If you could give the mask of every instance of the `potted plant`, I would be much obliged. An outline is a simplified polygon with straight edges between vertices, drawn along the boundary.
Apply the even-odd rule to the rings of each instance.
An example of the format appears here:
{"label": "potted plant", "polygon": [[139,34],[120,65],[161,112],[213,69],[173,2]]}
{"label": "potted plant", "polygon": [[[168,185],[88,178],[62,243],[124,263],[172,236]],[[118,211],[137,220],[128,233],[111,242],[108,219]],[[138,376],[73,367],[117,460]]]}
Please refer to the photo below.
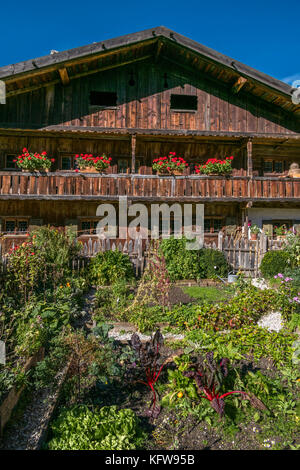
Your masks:
{"label": "potted plant", "polygon": [[274,226],[274,231],[278,240],[286,239],[285,238],[285,237],[287,233],[287,228],[285,224],[284,224],[280,226]]}
{"label": "potted plant", "polygon": [[36,152],[34,153],[29,152],[27,148],[23,148],[23,153],[14,161],[20,169],[25,172],[43,171],[48,172],[52,163],[56,160],[53,158],[48,158],[46,151],[39,153]]}
{"label": "potted plant", "polygon": [[158,175],[181,175],[187,166],[188,168],[188,163],[181,157],[176,156],[176,152],[170,152],[168,156],[160,157],[153,160],[152,165],[152,169],[156,171]]}
{"label": "potted plant", "polygon": [[260,232],[260,229],[257,224],[252,224],[254,225],[250,225],[251,239],[252,240],[257,240],[258,233]]}
{"label": "potted plant", "polygon": [[216,176],[223,175],[227,175],[231,173],[232,171],[232,162],[234,158],[233,156],[229,156],[231,157],[227,157],[223,160],[218,159],[214,158],[208,159],[204,165],[195,165],[195,172],[198,174],[214,175]]}
{"label": "potted plant", "polygon": [[75,154],[76,164],[81,172],[89,173],[98,172],[102,172],[109,167],[111,161],[111,157],[106,157],[105,153],[104,155],[95,157],[91,154],[77,154],[76,156]]}

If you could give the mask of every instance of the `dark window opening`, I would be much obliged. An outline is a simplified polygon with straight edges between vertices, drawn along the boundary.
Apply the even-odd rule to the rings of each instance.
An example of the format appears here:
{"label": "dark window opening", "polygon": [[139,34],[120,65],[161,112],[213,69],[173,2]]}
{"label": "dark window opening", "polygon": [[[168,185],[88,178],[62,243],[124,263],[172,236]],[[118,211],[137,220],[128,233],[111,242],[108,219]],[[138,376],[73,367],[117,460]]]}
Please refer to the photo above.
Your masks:
{"label": "dark window opening", "polygon": [[73,170],[77,168],[77,165],[76,160],[74,156],[62,156],[61,159],[61,169],[64,170]]}
{"label": "dark window opening", "polygon": [[14,160],[18,159],[17,158],[17,156],[13,154],[7,154],[6,157],[6,163],[5,168],[8,169],[18,169],[16,162]]}
{"label": "dark window opening", "polygon": [[102,106],[107,107],[113,106],[117,106],[117,94],[114,92],[107,92],[91,91],[90,94],[90,105]]}
{"label": "dark window opening", "polygon": [[274,171],[277,173],[282,173],[284,170],[283,166],[283,162],[281,161],[274,161]]}
{"label": "dark window opening", "polygon": [[267,160],[263,162],[263,169],[264,173],[274,173],[272,172],[279,173],[283,173],[284,171],[284,162],[282,161],[277,161]]}
{"label": "dark window opening", "polygon": [[21,220],[16,219],[12,220],[6,220],[5,223],[5,232],[10,233],[19,233],[17,232],[26,233],[28,230],[28,221],[24,220]]}
{"label": "dark window opening", "polygon": [[171,109],[182,110],[190,110],[194,111],[197,110],[197,101],[198,99],[196,95],[185,95],[171,94],[171,101],[170,105]]}
{"label": "dark window opening", "polygon": [[204,221],[204,232],[207,233],[216,233],[220,231],[224,227],[225,223],[224,224],[224,219],[219,217],[220,218],[215,218],[211,217],[213,218],[205,218]]}
{"label": "dark window opening", "polygon": [[87,220],[81,222],[81,231],[80,229],[81,234],[90,234],[95,235],[96,233],[97,226],[98,222],[98,220]]}
{"label": "dark window opening", "polygon": [[118,159],[118,173],[120,173],[124,174],[128,173],[129,169],[130,169],[130,165],[129,160],[125,159]]}

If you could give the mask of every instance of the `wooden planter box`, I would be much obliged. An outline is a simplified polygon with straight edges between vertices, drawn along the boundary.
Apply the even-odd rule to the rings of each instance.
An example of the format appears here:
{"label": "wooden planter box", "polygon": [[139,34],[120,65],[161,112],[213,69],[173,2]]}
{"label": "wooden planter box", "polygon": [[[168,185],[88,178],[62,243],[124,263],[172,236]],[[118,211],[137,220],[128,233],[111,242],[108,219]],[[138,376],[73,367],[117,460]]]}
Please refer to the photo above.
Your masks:
{"label": "wooden planter box", "polygon": [[[26,386],[24,384],[20,389],[15,386],[10,390],[7,396],[1,404],[0,407],[0,436],[2,436],[4,428],[11,416],[12,412],[14,408],[17,404],[19,400],[20,396]],[[32,368],[40,361],[44,358],[44,348],[39,349],[32,357],[28,359],[24,366],[24,371],[26,372]]]}

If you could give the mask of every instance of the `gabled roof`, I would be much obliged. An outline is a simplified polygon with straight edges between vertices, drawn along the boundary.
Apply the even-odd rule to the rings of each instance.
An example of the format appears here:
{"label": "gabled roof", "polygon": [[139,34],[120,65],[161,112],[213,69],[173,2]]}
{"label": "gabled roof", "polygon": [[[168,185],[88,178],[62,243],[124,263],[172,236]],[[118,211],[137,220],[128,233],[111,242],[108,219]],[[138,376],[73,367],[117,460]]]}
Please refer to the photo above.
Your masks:
{"label": "gabled roof", "polygon": [[[0,68],[0,79],[6,81],[8,96],[29,90],[34,85],[38,85],[37,76],[44,74],[42,82],[53,81],[56,73],[56,81],[59,82],[59,71],[70,67],[69,78],[77,78],[78,74],[73,76],[71,68],[75,64],[88,64],[113,54],[135,48],[141,54],[130,60],[134,62],[146,58],[151,55],[157,57],[160,53],[161,46],[176,49],[180,48],[183,52],[179,56],[179,60],[183,59],[187,60],[186,65],[197,71],[197,67],[201,70],[213,75],[219,79],[231,82],[239,78],[246,79],[245,90],[253,93],[290,111],[298,113],[300,109],[299,105],[294,105],[291,100],[293,88],[289,85],[268,75],[258,71],[244,64],[162,26],[72,49],[61,52],[57,52],[38,58],[6,66]],[[32,82],[26,82],[27,77],[32,78]],[[256,87],[261,87],[261,93],[257,92]],[[91,68],[86,74],[94,72]],[[105,68],[110,69],[109,63]],[[112,64],[111,68],[117,66]]]}

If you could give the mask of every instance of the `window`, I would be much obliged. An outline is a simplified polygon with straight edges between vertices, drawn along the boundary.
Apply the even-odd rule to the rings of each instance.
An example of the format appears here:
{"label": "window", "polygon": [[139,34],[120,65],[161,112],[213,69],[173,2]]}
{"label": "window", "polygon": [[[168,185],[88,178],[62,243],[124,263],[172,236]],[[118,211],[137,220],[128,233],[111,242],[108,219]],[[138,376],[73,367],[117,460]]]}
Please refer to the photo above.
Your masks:
{"label": "window", "polygon": [[196,95],[187,95],[171,94],[171,100],[170,105],[171,109],[175,110],[192,111],[196,111],[197,109],[197,99],[198,99]]}
{"label": "window", "polygon": [[5,169],[12,169],[14,170],[19,169],[14,161],[15,159],[16,161],[17,157],[15,154],[7,154],[5,160]]}
{"label": "window", "polygon": [[128,173],[129,167],[130,169],[129,160],[127,159],[122,158],[124,159],[118,159],[118,173]]}
{"label": "window", "polygon": [[274,161],[274,172],[278,173],[282,173],[284,170],[283,162],[281,161]]}
{"label": "window", "polygon": [[28,220],[23,219],[19,218],[21,219],[6,219],[4,222],[4,231],[7,233],[26,233],[28,230]]}
{"label": "window", "polygon": [[85,220],[81,221],[80,234],[84,235],[85,234],[95,235],[98,222],[99,221],[94,219],[92,220]]}
{"label": "window", "polygon": [[284,171],[284,162],[282,161],[277,161],[267,160],[263,162],[263,169],[264,173],[274,173],[272,172],[279,173],[283,173]]}
{"label": "window", "polygon": [[113,107],[117,106],[117,94],[114,92],[109,92],[91,91],[90,94],[90,105],[95,106],[109,107]]}
{"label": "window", "polygon": [[77,168],[75,156],[71,155],[62,155],[61,158],[61,164],[60,166],[62,170],[72,170],[76,168]]}
{"label": "window", "polygon": [[218,232],[223,228],[225,224],[224,222],[224,218],[216,217],[215,218],[211,217],[213,218],[204,218],[204,232],[208,233],[214,233]]}

